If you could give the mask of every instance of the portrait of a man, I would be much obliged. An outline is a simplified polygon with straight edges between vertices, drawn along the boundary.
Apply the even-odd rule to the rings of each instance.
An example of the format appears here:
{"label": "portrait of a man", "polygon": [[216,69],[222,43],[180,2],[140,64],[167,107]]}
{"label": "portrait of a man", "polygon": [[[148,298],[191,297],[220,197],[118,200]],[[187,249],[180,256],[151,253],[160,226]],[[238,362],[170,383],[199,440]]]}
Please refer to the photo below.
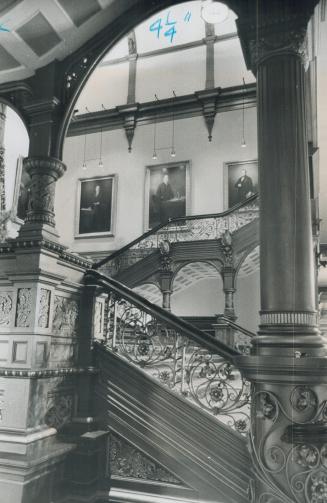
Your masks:
{"label": "portrait of a man", "polygon": [[258,191],[258,171],[257,160],[253,161],[233,162],[225,164],[225,209],[229,208],[246,200]]}
{"label": "portrait of a man", "polygon": [[80,235],[106,233],[112,233],[112,217],[113,187],[114,179],[111,175],[110,177],[104,177],[84,180],[80,180],[79,201],[79,210],[78,233]]}
{"label": "portrait of a man", "polygon": [[178,163],[174,164],[168,164],[157,166],[152,166],[147,169],[147,175],[146,180],[148,195],[148,228],[152,228],[160,224],[164,224],[173,218],[185,216],[186,212],[188,181],[188,167],[187,163]]}

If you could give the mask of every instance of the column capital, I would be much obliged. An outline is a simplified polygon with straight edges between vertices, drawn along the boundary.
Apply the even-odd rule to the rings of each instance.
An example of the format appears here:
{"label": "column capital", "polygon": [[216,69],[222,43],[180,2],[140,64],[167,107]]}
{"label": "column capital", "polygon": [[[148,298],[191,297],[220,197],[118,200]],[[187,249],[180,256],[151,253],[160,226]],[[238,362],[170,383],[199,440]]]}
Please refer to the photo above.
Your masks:
{"label": "column capital", "polygon": [[264,61],[272,57],[284,54],[287,54],[300,57],[305,65],[307,58],[307,44],[306,39],[307,25],[312,14],[315,6],[318,2],[314,0],[305,1],[301,0],[293,6],[291,0],[285,0],[285,2],[276,2],[272,9],[265,10],[265,6],[259,7],[258,11],[254,8],[250,9],[246,14],[237,20],[238,32],[241,42],[245,60],[247,67],[255,73],[259,65]]}
{"label": "column capital", "polygon": [[29,206],[25,223],[20,231],[20,237],[36,237],[36,235],[51,239],[59,237],[55,229],[54,209],[55,187],[56,181],[66,172],[66,166],[59,159],[51,157],[37,156],[33,157],[24,158],[23,165],[27,173],[31,176]]}

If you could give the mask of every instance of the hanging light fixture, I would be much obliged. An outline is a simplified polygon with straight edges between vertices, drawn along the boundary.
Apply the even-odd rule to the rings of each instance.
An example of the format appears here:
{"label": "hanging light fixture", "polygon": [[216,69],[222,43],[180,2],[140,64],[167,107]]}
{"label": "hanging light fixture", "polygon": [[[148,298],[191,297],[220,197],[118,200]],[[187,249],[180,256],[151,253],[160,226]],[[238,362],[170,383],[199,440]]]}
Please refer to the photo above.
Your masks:
{"label": "hanging light fixture", "polygon": [[84,145],[83,160],[82,169],[85,170],[87,169],[86,160],[86,135],[85,133],[84,140]]}
{"label": "hanging light fixture", "polygon": [[[172,121],[172,141],[171,150],[171,154],[170,154],[172,158],[176,157],[175,144],[175,125],[174,106],[175,104],[173,100],[173,104]],[[176,95],[174,89],[173,92],[174,98],[176,98]]]}
{"label": "hanging light fixture", "polygon": [[[157,160],[158,156],[157,158],[156,143],[157,125],[157,115],[155,114],[154,122],[154,126],[153,143],[153,153],[152,158],[153,160]],[[158,102],[159,101],[157,96],[155,93],[155,98]]]}
{"label": "hanging light fixture", "polygon": [[100,134],[100,149],[99,164],[98,163],[99,168],[103,168],[104,164],[103,166],[102,155],[102,129],[101,127]]}
{"label": "hanging light fixture", "polygon": [[245,81],[243,76],[243,88],[242,107],[242,136],[241,147],[244,148],[247,146],[245,139]]}

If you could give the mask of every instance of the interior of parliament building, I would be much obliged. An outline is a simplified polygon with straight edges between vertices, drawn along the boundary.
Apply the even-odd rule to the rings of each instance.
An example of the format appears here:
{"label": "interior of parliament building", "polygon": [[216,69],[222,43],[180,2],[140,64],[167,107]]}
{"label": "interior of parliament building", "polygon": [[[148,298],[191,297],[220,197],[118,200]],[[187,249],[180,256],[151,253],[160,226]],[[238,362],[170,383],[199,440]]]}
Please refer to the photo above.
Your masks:
{"label": "interior of parliament building", "polygon": [[0,503],[327,503],[327,169],[327,0],[85,0],[0,0]]}

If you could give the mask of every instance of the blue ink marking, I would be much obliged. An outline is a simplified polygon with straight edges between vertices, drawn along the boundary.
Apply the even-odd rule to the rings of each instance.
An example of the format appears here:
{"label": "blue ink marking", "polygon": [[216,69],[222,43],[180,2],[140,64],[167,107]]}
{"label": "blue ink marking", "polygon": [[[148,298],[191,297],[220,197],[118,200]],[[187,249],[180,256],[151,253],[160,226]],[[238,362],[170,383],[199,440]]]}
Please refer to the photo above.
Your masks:
{"label": "blue ink marking", "polygon": [[155,32],[157,32],[157,38],[159,38],[161,29],[163,28],[162,23],[162,21],[160,17],[159,19],[155,21],[155,22],[150,25],[150,31]]}
{"label": "blue ink marking", "polygon": [[176,31],[175,26],[173,26],[168,30],[164,33],[165,38],[166,37],[170,37],[170,41],[172,44],[174,36],[177,32]]}
{"label": "blue ink marking", "polygon": [[0,24],[0,32],[10,32],[10,29],[6,28],[3,24]]}
{"label": "blue ink marking", "polygon": [[166,19],[166,26],[171,26],[164,34],[165,37],[170,37],[170,41],[172,44],[175,34],[177,33],[175,28],[176,22],[177,21],[170,21],[169,19],[170,11],[168,11]]}
{"label": "blue ink marking", "polygon": [[185,16],[184,18],[184,22],[190,22],[190,21],[192,14],[190,11],[188,11]]}

